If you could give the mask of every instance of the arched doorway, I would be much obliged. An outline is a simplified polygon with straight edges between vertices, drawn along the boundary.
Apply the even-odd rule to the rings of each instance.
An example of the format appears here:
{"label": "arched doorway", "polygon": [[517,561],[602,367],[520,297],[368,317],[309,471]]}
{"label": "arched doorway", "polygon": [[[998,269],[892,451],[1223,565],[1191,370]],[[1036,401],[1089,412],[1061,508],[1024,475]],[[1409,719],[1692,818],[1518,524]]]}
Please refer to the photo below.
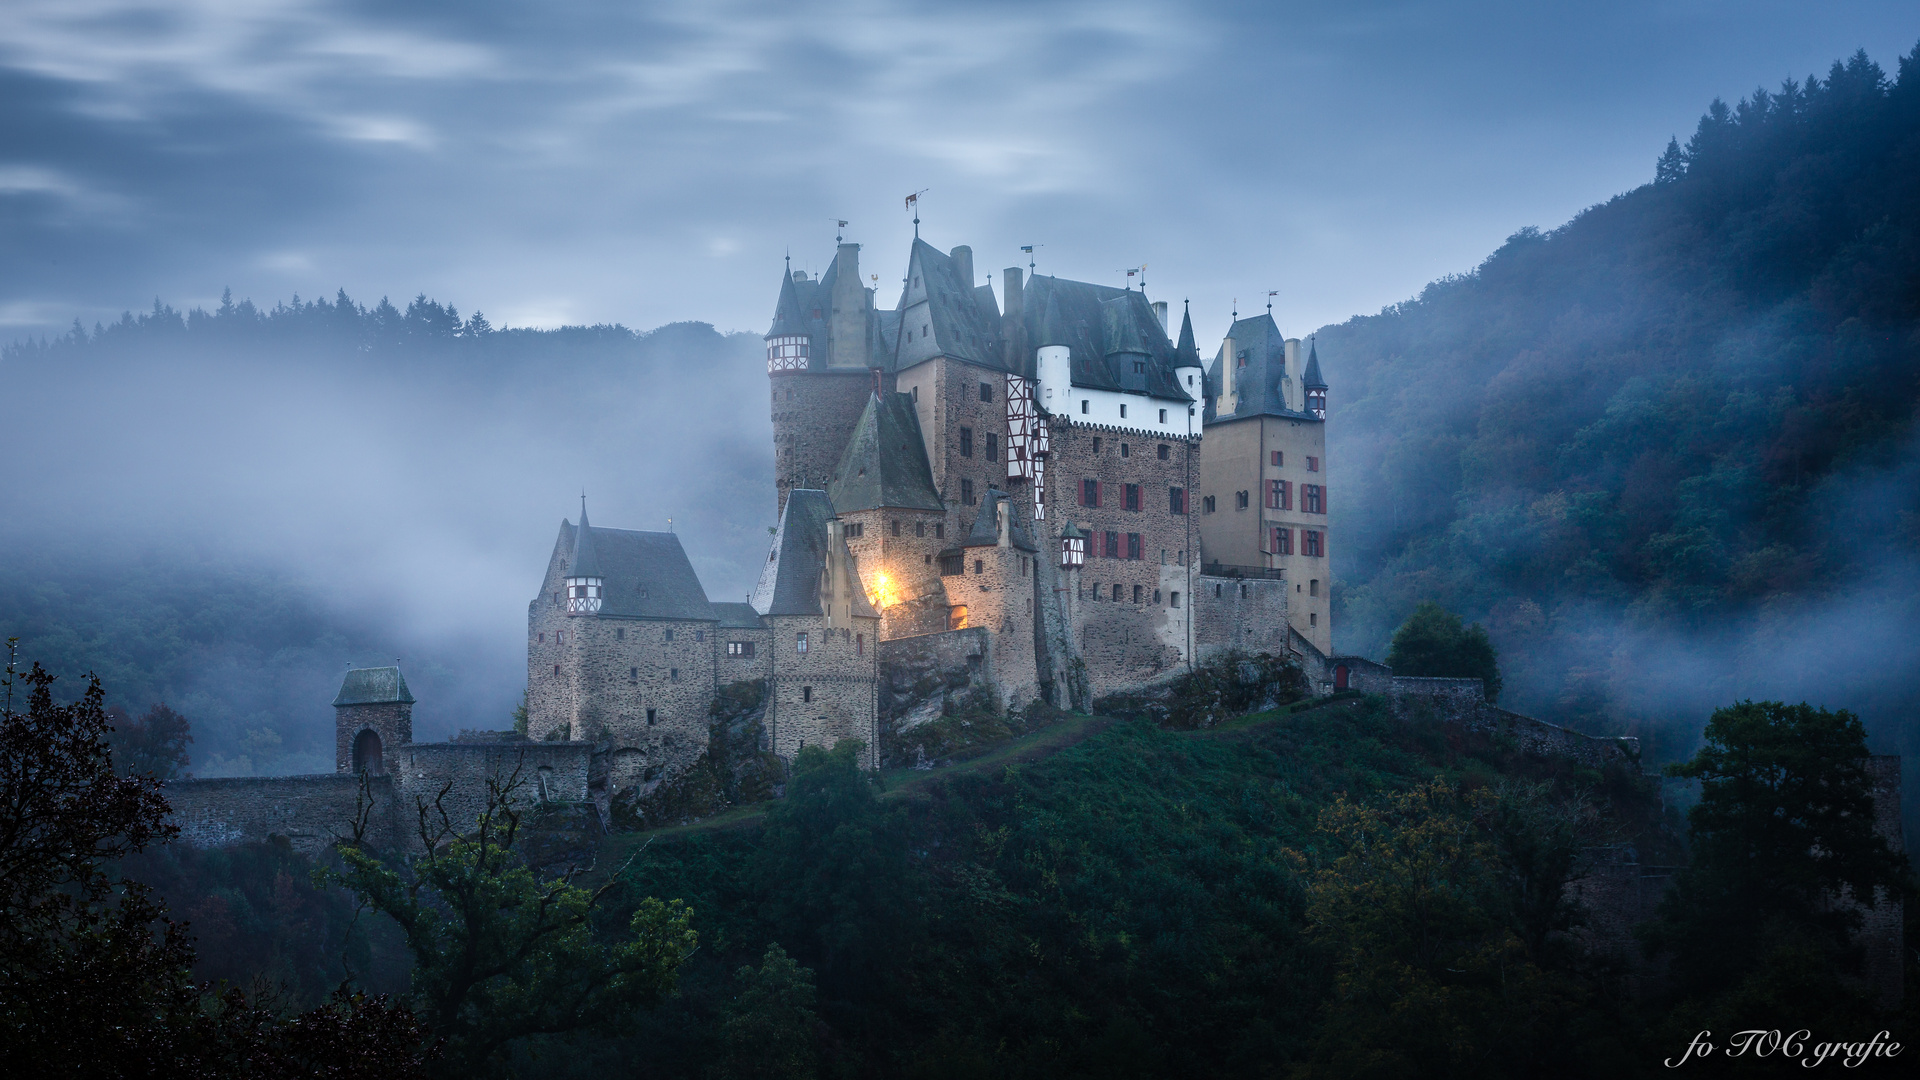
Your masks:
{"label": "arched doorway", "polygon": [[1343,691],[1349,689],[1349,668],[1345,665],[1337,665],[1334,669],[1334,690]]}
{"label": "arched doorway", "polygon": [[353,769],[355,773],[366,772],[378,775],[384,774],[384,770],[381,739],[375,731],[367,729],[360,732],[355,740],[353,748]]}

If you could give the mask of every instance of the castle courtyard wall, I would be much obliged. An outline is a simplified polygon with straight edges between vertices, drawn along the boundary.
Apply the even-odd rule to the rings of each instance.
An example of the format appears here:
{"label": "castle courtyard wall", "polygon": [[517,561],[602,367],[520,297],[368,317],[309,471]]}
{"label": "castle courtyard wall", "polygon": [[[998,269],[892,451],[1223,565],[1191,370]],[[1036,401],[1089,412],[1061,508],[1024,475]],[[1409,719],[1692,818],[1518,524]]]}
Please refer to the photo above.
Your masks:
{"label": "castle courtyard wall", "polygon": [[[802,746],[831,747],[845,738],[859,739],[865,746],[863,765],[876,768],[878,759],[878,618],[855,618],[855,629],[831,628],[824,616],[771,616],[767,616],[773,640],[766,723],[771,750],[791,764]],[[798,651],[798,636],[806,634],[807,651]]]}
{"label": "castle courtyard wall", "polygon": [[[287,837],[295,851],[310,856],[319,855],[338,839],[349,838],[361,798],[361,777],[356,774],[320,774],[300,776],[215,778],[167,781],[163,792],[171,807],[170,821],[180,828],[180,842],[204,850],[281,835]],[[368,787],[371,803],[368,840],[379,847],[391,847],[404,840],[400,828],[401,790],[390,776],[370,776]]]}
{"label": "castle courtyard wall", "polygon": [[1196,574],[1195,579],[1194,617],[1197,660],[1203,662],[1228,651],[1285,656],[1288,638],[1289,583],[1283,578],[1246,578]]}

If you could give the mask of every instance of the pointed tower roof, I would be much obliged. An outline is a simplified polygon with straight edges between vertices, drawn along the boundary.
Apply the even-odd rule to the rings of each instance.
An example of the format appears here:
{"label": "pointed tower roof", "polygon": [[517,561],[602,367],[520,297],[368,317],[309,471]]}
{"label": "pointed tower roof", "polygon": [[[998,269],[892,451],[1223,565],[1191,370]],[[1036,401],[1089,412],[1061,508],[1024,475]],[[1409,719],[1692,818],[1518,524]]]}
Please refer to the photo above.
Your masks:
{"label": "pointed tower roof", "polygon": [[784,273],[772,325],[764,337],[770,338],[780,336],[800,336],[810,333],[810,328],[805,318],[789,263],[789,267]]}
{"label": "pointed tower roof", "polygon": [[581,524],[576,531],[574,548],[567,572],[569,577],[603,577],[593,538],[593,530],[588,522],[584,495],[582,498]]}
{"label": "pointed tower roof", "polygon": [[[997,507],[1003,501],[1008,501],[1010,513],[1012,508],[1009,494],[994,488],[989,488],[981,501],[981,507],[970,533],[961,546],[967,548],[998,545],[998,530]],[[1023,551],[1037,551],[1036,547],[1024,529],[1014,520],[1009,523],[1010,545]]]}
{"label": "pointed tower roof", "polygon": [[1033,340],[1036,348],[1050,346],[1072,346],[1073,339],[1060,310],[1057,290],[1048,288],[1042,316]]}
{"label": "pointed tower roof", "polygon": [[[773,540],[773,546],[749,605],[761,615],[824,615],[821,594],[826,570],[830,535],[826,524],[835,517],[834,507],[825,491],[814,489],[792,489]],[[861,588],[852,589],[853,613],[856,617],[878,617]],[[842,557],[852,560],[843,550]]]}
{"label": "pointed tower roof", "polygon": [[908,393],[872,394],[842,457],[828,493],[836,512],[889,508],[940,511],[944,509],[933,480],[914,403]]}
{"label": "pointed tower roof", "polygon": [[373,668],[351,669],[347,671],[340,690],[332,704],[336,707],[372,704],[414,704],[414,700],[397,665]]}
{"label": "pointed tower roof", "polygon": [[1201,367],[1202,365],[1192,327],[1190,313],[1187,306],[1183,301],[1183,315],[1182,324],[1175,352],[1174,367]]}
{"label": "pointed tower roof", "polygon": [[1310,353],[1304,369],[1302,386],[1308,389],[1327,389],[1327,385],[1323,378],[1317,357],[1317,342],[1310,340]]}

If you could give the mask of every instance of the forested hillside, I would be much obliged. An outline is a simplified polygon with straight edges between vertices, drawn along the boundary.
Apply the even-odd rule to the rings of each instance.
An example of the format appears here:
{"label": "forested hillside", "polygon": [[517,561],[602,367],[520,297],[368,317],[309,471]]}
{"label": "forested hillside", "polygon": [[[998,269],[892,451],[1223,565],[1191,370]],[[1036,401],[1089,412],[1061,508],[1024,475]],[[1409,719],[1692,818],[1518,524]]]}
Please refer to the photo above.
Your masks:
{"label": "forested hillside", "polygon": [[1333,386],[1331,424],[1342,499],[1336,503],[1337,645],[1378,657],[1394,627],[1424,598],[1487,622],[1507,673],[1508,705],[1588,726],[1666,738],[1660,756],[1687,752],[1709,703],[1747,696],[1802,698],[1860,709],[1883,746],[1915,744],[1888,729],[1905,715],[1920,664],[1914,587],[1920,543],[1920,464],[1913,424],[1920,374],[1920,47],[1890,77],[1862,52],[1819,76],[1752,93],[1732,108],[1716,100],[1686,144],[1669,144],[1650,184],[1594,207],[1554,230],[1521,229],[1472,273],[1432,283],[1418,298],[1319,332],[1318,348]]}
{"label": "forested hillside", "polygon": [[344,666],[401,661],[420,704],[415,723],[422,739],[507,724],[524,688],[525,605],[537,587],[561,516],[576,516],[583,486],[606,525],[689,532],[689,554],[715,598],[739,598],[762,554],[773,511],[762,372],[758,339],[687,322],[640,334],[618,326],[503,331],[432,300],[362,305],[345,296],[259,307],[244,301],[182,313],[168,307],[0,350],[0,441],[11,479],[0,510],[0,638],[19,636],[21,656],[65,673],[61,686],[77,694],[85,671],[99,672],[114,703],[135,713],[164,700],[193,721],[192,770],[199,775],[325,771],[333,767],[332,699]]}

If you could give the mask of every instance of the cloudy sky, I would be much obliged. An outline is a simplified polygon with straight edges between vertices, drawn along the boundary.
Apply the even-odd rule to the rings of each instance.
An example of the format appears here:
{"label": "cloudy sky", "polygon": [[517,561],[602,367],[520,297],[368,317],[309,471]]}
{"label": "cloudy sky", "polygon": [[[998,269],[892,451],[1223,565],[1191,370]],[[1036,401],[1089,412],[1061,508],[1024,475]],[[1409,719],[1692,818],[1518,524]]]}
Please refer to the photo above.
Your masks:
{"label": "cloudy sky", "polygon": [[1645,181],[1669,133],[1685,136],[1708,101],[1811,72],[1862,46],[1889,68],[1920,38],[1920,7],[1905,3],[1621,2],[1602,4],[1480,3],[826,2],[656,4],[612,1],[6,0],[0,25],[0,341],[152,304],[213,305],[224,287],[260,301],[346,290],[365,300],[423,292],[512,326],[617,321],[640,329],[687,318],[757,332],[765,326],[782,253],[817,271],[830,255],[836,217],[870,250],[868,270],[895,274],[910,230],[901,197],[925,188],[924,235],[942,247],[969,242],[983,271],[1021,261],[1017,246],[1036,243],[1040,271],[1119,283],[1121,267],[1145,264],[1154,295],[1192,298],[1205,336],[1278,289],[1277,314],[1291,331],[1379,309],[1443,274],[1469,269],[1518,226],[1558,224],[1585,206]]}

